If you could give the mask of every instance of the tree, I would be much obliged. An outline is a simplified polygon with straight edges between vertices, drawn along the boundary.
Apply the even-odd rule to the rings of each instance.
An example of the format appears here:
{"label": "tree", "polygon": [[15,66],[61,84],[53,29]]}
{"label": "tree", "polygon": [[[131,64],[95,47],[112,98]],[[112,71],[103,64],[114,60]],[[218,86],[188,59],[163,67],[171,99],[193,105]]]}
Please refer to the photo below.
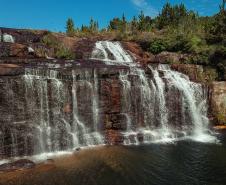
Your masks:
{"label": "tree", "polygon": [[90,32],[90,27],[82,25],[81,28],[81,32],[87,33]]}
{"label": "tree", "polygon": [[93,18],[91,18],[89,28],[90,32],[98,32],[99,27],[98,22],[93,20]]}
{"label": "tree", "polygon": [[138,27],[139,31],[150,31],[151,26],[152,22],[152,21],[151,17],[147,16],[144,15],[143,11],[141,11],[138,17],[139,18],[138,23]]}
{"label": "tree", "polygon": [[226,0],[223,0],[222,3],[222,5],[220,5],[220,9],[219,13],[214,16],[214,20],[211,28],[210,33],[211,34],[214,36],[217,41],[219,41],[226,40],[226,13],[225,6]]}
{"label": "tree", "polygon": [[114,18],[114,19],[110,21],[108,28],[110,30],[115,30],[113,31],[120,30],[121,24],[121,20],[118,18]]}
{"label": "tree", "polygon": [[127,23],[124,13],[123,13],[121,23],[120,30],[123,34],[124,33],[127,31]]}
{"label": "tree", "polygon": [[226,0],[222,0],[222,4],[220,6],[220,10],[221,12],[225,10],[225,8]]}
{"label": "tree", "polygon": [[[171,4],[170,3],[166,3],[163,8],[161,12],[157,18],[157,24],[159,29],[161,29],[167,26],[172,25],[178,25],[178,24],[182,18],[183,19],[189,15],[189,13],[186,8],[184,4],[181,3],[180,5],[171,6]],[[191,10],[190,13],[192,12]]]}
{"label": "tree", "polygon": [[68,18],[67,22],[66,23],[66,33],[70,36],[72,36],[75,32],[74,22],[72,18]]}
{"label": "tree", "polygon": [[94,27],[95,27],[93,18],[91,18],[90,21],[90,26],[89,27],[91,31],[94,31]]}
{"label": "tree", "polygon": [[132,21],[131,22],[131,32],[134,33],[138,30],[138,22],[136,17],[134,16]]}

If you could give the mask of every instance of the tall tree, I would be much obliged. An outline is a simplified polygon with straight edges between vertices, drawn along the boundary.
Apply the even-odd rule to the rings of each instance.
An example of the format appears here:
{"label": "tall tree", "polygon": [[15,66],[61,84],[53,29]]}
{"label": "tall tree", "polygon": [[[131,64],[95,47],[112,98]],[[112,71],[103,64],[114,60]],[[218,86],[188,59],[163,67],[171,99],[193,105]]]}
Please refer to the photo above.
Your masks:
{"label": "tall tree", "polygon": [[136,17],[134,16],[132,21],[131,22],[131,32],[133,33],[137,31],[138,29],[138,22]]}
{"label": "tall tree", "polygon": [[226,0],[222,0],[222,4],[220,6],[220,10],[221,12],[225,10],[225,8]]}
{"label": "tall tree", "polygon": [[66,23],[66,33],[71,36],[72,35],[73,35],[75,31],[74,22],[72,18],[68,18],[68,19]]}
{"label": "tall tree", "polygon": [[120,30],[121,24],[121,20],[118,18],[114,18],[114,19],[110,21],[108,28],[110,30],[115,30],[113,31]]}
{"label": "tall tree", "polygon": [[143,11],[141,11],[138,17],[139,18],[138,23],[138,27],[139,31],[149,31],[151,27],[152,21],[151,17],[147,16],[144,15]]}
{"label": "tall tree", "polygon": [[123,12],[121,23],[120,31],[123,33],[125,33],[127,30],[127,23],[126,18]]}

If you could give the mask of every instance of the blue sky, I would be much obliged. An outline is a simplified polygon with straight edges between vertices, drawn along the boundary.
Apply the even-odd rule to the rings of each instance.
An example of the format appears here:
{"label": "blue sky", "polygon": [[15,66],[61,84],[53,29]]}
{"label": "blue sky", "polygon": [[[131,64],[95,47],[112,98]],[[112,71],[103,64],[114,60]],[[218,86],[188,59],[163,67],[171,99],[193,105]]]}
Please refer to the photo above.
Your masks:
{"label": "blue sky", "polygon": [[[142,9],[146,15],[156,16],[161,9],[163,5],[168,1],[166,0],[0,0],[0,27],[26,28],[43,29],[48,29],[54,31],[65,31],[65,22],[68,17],[72,17],[77,27],[83,24],[88,24],[91,17],[99,21],[99,25],[103,27],[107,25],[110,19],[114,17],[121,17],[123,13],[130,19],[135,15],[138,15]],[[172,4],[184,3],[188,9],[191,9],[199,12],[200,15],[212,15],[216,13],[222,0],[168,0]]]}

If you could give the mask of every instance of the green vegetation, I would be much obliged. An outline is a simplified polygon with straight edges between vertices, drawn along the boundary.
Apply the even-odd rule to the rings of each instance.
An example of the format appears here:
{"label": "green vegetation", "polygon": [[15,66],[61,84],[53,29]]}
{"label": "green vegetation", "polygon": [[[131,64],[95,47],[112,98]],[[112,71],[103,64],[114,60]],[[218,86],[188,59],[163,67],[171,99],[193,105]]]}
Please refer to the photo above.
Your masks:
{"label": "green vegetation", "polygon": [[99,25],[97,21],[94,21],[93,17],[92,19],[91,17],[89,26],[82,25],[80,29],[75,27],[74,21],[70,18],[69,18],[66,23],[66,32],[68,36],[90,36],[96,33],[96,35],[99,31]]}
{"label": "green vegetation", "polygon": [[69,18],[66,23],[66,31],[67,35],[72,36],[73,36],[73,34],[75,31],[74,21],[70,18]]}
{"label": "green vegetation", "polygon": [[211,66],[217,70],[219,75],[219,79],[225,80],[226,74],[226,13],[225,6],[226,0],[222,0],[219,11],[217,14],[210,17],[204,17],[193,11],[187,10],[184,4],[174,5],[174,6],[169,3],[166,3],[157,17],[153,18],[147,16],[146,17],[142,11],[138,16],[134,16],[132,20],[128,21],[123,13],[121,18],[116,17],[111,20],[107,28],[100,30],[97,22],[92,19],[91,18],[89,26],[83,26],[80,28],[75,28],[74,23],[72,19],[68,19],[67,24],[67,34],[70,36],[95,36],[110,37],[111,39],[127,41],[133,41],[139,43],[145,51],[155,54],[165,51],[190,54],[187,63],[205,65]]}
{"label": "green vegetation", "polygon": [[71,59],[75,58],[74,53],[68,48],[63,45],[62,42],[60,42],[52,33],[48,33],[43,37],[42,42],[42,43],[46,45],[47,47],[52,48],[53,48],[54,52],[54,57],[61,59]]}
{"label": "green vegetation", "polygon": [[226,125],[226,115],[225,117],[226,114],[224,113],[218,113],[216,116],[218,122],[224,125]]}

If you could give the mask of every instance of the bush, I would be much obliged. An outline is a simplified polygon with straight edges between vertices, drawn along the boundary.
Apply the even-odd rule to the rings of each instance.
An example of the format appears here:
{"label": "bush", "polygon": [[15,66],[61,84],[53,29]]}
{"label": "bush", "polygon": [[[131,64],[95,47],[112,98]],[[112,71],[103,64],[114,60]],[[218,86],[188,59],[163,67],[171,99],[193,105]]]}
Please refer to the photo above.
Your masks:
{"label": "bush", "polygon": [[153,43],[152,41],[148,50],[148,51],[154,54],[157,54],[163,51],[166,51],[168,48],[168,43],[163,40],[162,40],[156,39],[158,40],[154,40]]}
{"label": "bush", "polygon": [[60,42],[58,42],[56,37],[52,34],[51,33],[47,33],[42,39],[42,41],[41,39],[42,43],[49,47],[54,47],[60,44],[58,43]]}
{"label": "bush", "polygon": [[198,54],[192,55],[191,58],[191,63],[193,64],[208,65],[209,63],[209,55],[206,53],[200,53]]}
{"label": "bush", "polygon": [[66,47],[58,40],[57,39],[53,34],[49,33],[43,37],[42,42],[44,44],[49,47],[54,49],[54,54],[56,58],[65,59],[74,59],[75,57],[74,53],[68,48]]}
{"label": "bush", "polygon": [[62,46],[56,49],[56,57],[62,59],[74,59],[75,57],[73,53],[67,48],[63,46]]}
{"label": "bush", "polygon": [[187,38],[185,46],[184,51],[192,53],[198,53],[200,48],[200,46],[201,48],[203,43],[201,38],[197,36],[192,36],[191,38]]}

